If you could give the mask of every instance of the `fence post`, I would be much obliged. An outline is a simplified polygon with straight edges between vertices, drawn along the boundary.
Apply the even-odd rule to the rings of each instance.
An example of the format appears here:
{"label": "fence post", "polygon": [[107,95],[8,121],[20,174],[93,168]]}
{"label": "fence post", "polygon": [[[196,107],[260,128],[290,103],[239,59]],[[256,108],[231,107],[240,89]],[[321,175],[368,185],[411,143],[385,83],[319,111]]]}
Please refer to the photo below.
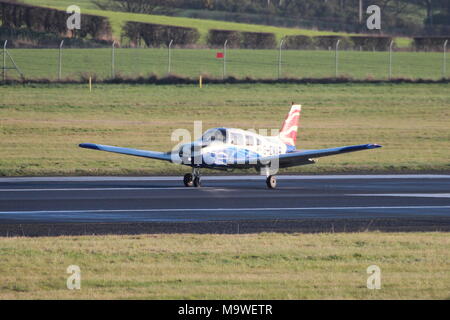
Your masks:
{"label": "fence post", "polygon": [[111,62],[111,78],[115,79],[115,43],[117,42],[113,41],[112,45]]}
{"label": "fence post", "polygon": [[224,80],[226,76],[226,60],[227,54],[226,56],[227,44],[228,40],[225,40],[224,45],[224,49],[223,66],[223,78],[222,76],[223,80]]}
{"label": "fence post", "polygon": [[7,40],[5,40],[3,48],[3,68],[2,66],[3,72],[3,80],[5,83],[6,79],[6,52]]}
{"label": "fence post", "polygon": [[389,51],[389,80],[391,80],[392,76],[392,53],[394,41],[393,40],[390,42]]}
{"label": "fence post", "polygon": [[447,48],[448,40],[445,40],[444,44],[444,48],[443,63],[443,78],[446,78],[447,73],[446,62],[447,64],[446,58],[447,60]]}
{"label": "fence post", "polygon": [[62,40],[59,47],[59,63],[58,78],[59,82],[61,80],[62,70],[62,48],[64,41],[65,40]]}
{"label": "fence post", "polygon": [[341,40],[340,39],[336,41],[335,56],[335,76],[337,79],[339,72],[339,45]]}
{"label": "fence post", "polygon": [[168,75],[170,75],[171,71],[171,48],[173,41],[174,40],[171,40],[168,46]]}
{"label": "fence post", "polygon": [[283,38],[280,42],[279,50],[278,63],[278,79],[282,78],[281,77],[282,60],[282,46],[284,41]]}

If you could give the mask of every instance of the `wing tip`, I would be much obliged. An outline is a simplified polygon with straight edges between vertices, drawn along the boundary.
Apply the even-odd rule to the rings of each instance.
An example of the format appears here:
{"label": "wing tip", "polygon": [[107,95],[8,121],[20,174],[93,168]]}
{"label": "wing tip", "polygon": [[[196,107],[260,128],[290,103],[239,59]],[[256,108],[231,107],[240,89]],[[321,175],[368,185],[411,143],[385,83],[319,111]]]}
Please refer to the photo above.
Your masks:
{"label": "wing tip", "polygon": [[366,146],[370,149],[381,148],[382,146],[383,145],[375,144],[369,144]]}
{"label": "wing tip", "polygon": [[83,148],[96,150],[100,150],[99,146],[95,144],[89,143],[82,143],[78,145],[80,146],[79,147]]}

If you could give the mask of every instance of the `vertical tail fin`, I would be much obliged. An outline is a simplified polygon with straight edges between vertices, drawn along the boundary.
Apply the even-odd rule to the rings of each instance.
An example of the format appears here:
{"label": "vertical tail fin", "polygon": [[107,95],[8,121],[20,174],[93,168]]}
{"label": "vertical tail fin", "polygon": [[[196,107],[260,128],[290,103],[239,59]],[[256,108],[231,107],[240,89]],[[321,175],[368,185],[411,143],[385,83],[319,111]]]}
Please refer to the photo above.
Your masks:
{"label": "vertical tail fin", "polygon": [[300,117],[301,105],[292,104],[290,111],[285,120],[282,126],[279,136],[280,140],[288,146],[295,148],[298,126],[299,119]]}

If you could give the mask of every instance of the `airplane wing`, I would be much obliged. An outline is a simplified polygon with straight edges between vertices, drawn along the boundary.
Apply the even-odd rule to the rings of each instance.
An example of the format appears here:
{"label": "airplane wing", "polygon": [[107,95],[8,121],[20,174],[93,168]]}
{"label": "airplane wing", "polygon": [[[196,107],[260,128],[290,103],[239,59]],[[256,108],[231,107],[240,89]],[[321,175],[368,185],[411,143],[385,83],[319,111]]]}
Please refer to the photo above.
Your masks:
{"label": "airplane wing", "polygon": [[150,151],[135,149],[118,147],[105,145],[87,143],[83,143],[78,146],[84,148],[90,149],[110,152],[129,155],[154,159],[169,161],[171,161],[171,153],[167,153]]}
{"label": "airplane wing", "polygon": [[297,151],[275,156],[268,157],[260,159],[261,163],[268,163],[278,158],[279,160],[279,167],[282,168],[306,164],[314,163],[310,159],[340,154],[358,151],[379,148],[382,146],[375,144],[364,144],[362,145],[347,146],[327,149]]}

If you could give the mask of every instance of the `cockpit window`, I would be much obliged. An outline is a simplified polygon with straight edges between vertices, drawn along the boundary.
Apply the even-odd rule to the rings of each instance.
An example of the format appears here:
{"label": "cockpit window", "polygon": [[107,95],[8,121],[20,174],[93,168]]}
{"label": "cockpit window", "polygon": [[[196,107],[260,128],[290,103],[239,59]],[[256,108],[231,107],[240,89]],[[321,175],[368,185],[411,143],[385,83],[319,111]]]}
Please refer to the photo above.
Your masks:
{"label": "cockpit window", "polygon": [[243,135],[238,133],[233,133],[233,131],[230,135],[230,143],[236,145],[244,145],[244,140]]}
{"label": "cockpit window", "polygon": [[220,142],[225,143],[226,141],[226,131],[223,129],[211,129],[207,131],[206,131],[204,135],[202,137],[202,142],[207,145],[213,142]]}
{"label": "cockpit window", "polygon": [[253,146],[254,144],[254,140],[253,136],[250,136],[246,135],[246,145],[249,146]]}

